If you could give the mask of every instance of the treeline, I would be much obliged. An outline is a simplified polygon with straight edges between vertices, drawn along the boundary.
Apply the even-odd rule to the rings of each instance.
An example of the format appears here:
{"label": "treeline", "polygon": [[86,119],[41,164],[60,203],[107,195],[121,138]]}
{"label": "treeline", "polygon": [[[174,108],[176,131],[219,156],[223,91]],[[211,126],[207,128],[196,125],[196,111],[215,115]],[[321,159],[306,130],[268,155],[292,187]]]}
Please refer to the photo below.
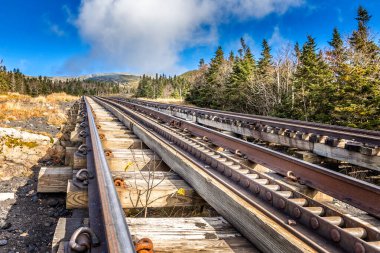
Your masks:
{"label": "treeline", "polygon": [[73,95],[95,95],[102,94],[119,93],[119,84],[116,83],[106,82],[84,81],[79,79],[53,80],[46,77],[28,77],[21,73],[17,68],[12,71],[8,71],[4,65],[0,64],[0,93],[11,92],[17,92],[23,94],[34,96],[43,95],[47,95],[56,92],[64,92]]}
{"label": "treeline", "polygon": [[191,82],[191,87],[186,97],[188,101],[198,106],[248,113],[277,116],[302,120],[312,121],[363,128],[380,130],[380,50],[370,33],[368,24],[371,17],[363,7],[359,7],[357,13],[357,29],[344,39],[336,28],[332,31],[332,38],[329,42],[329,48],[323,51],[318,49],[314,37],[308,36],[306,42],[301,46],[297,43],[293,46],[286,47],[274,57],[271,53],[271,49],[266,40],[262,41],[262,51],[260,57],[256,60],[247,44],[241,38],[241,46],[236,55],[232,52],[226,57],[221,47],[218,48],[210,63],[206,65],[203,60],[200,61],[199,68]]}
{"label": "treeline", "polygon": [[158,74],[154,77],[143,75],[138,85],[135,95],[137,97],[155,98],[159,98],[163,97],[166,98],[170,97],[177,98],[182,98],[188,93],[190,86],[190,82],[186,79],[182,77],[176,76],[172,77],[170,76],[168,77],[164,75],[159,75]]}

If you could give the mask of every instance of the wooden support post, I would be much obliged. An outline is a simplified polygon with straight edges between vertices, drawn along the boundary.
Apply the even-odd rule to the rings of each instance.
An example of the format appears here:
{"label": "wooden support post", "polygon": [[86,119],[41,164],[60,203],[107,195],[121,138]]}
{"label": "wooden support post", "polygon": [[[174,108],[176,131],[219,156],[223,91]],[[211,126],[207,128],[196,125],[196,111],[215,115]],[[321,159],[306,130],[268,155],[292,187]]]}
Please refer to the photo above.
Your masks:
{"label": "wooden support post", "polygon": [[37,192],[42,193],[43,193],[66,192],[67,188],[67,181],[72,178],[73,173],[71,167],[42,167],[40,170],[38,177],[38,181]]}

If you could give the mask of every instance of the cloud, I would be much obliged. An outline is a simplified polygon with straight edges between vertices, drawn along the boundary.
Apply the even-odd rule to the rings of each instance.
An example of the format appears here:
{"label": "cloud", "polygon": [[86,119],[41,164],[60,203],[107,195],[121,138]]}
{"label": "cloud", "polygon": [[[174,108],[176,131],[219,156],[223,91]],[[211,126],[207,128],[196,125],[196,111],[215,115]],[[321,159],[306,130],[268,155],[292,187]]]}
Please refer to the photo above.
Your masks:
{"label": "cloud", "polygon": [[268,44],[272,47],[273,51],[280,50],[288,46],[291,42],[291,41],[283,37],[280,32],[280,28],[277,26],[275,26],[272,34],[268,41]]}
{"label": "cloud", "polygon": [[147,73],[164,72],[174,73],[183,69],[178,64],[180,60],[180,54],[184,49],[202,45],[213,45],[218,43],[218,24],[227,23],[231,20],[244,20],[261,18],[272,13],[282,14],[292,7],[300,6],[304,0],[184,0],[167,0],[163,1],[151,0],[82,0],[78,17],[75,23],[83,40],[91,46],[91,53],[80,61],[90,65],[95,61],[101,61],[104,66],[127,70],[133,72]]}

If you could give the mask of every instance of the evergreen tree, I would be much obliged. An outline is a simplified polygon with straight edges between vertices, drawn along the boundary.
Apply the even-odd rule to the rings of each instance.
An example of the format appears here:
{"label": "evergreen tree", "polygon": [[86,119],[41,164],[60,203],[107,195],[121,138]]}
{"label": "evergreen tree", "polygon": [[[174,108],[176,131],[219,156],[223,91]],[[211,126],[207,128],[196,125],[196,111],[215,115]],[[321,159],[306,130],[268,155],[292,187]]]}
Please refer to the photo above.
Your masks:
{"label": "evergreen tree", "polygon": [[294,109],[292,113],[294,118],[306,120],[315,120],[325,122],[329,121],[329,114],[332,109],[332,106],[327,95],[331,92],[332,87],[333,75],[327,64],[324,61],[322,55],[316,53],[316,47],[315,40],[310,36],[308,36],[307,41],[303,46],[300,57],[300,62],[294,75],[294,85],[296,90],[295,103]]}

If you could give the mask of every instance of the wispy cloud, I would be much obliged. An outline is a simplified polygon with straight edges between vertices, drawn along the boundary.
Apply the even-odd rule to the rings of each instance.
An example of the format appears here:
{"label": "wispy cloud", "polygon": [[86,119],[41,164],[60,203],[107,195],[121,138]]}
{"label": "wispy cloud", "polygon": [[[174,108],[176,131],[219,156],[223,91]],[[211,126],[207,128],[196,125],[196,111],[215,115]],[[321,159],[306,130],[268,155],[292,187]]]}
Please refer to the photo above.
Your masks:
{"label": "wispy cloud", "polygon": [[283,37],[280,31],[280,30],[279,26],[275,26],[272,34],[268,41],[269,45],[272,47],[273,51],[281,50],[283,48],[288,46],[291,42],[291,41]]}
{"label": "wispy cloud", "polygon": [[[82,0],[78,18],[75,23],[83,40],[91,46],[91,53],[81,61],[89,65],[96,61],[108,66],[127,69],[131,71],[152,73],[157,72],[167,72],[172,73],[182,69],[178,64],[180,52],[187,48],[202,45],[216,44],[218,40],[218,26],[231,20],[244,20],[261,18],[272,13],[283,14],[290,8],[299,6],[303,4],[303,0],[188,0],[184,1],[172,0],[159,1],[155,0]],[[71,65],[69,61],[66,65]]]}

